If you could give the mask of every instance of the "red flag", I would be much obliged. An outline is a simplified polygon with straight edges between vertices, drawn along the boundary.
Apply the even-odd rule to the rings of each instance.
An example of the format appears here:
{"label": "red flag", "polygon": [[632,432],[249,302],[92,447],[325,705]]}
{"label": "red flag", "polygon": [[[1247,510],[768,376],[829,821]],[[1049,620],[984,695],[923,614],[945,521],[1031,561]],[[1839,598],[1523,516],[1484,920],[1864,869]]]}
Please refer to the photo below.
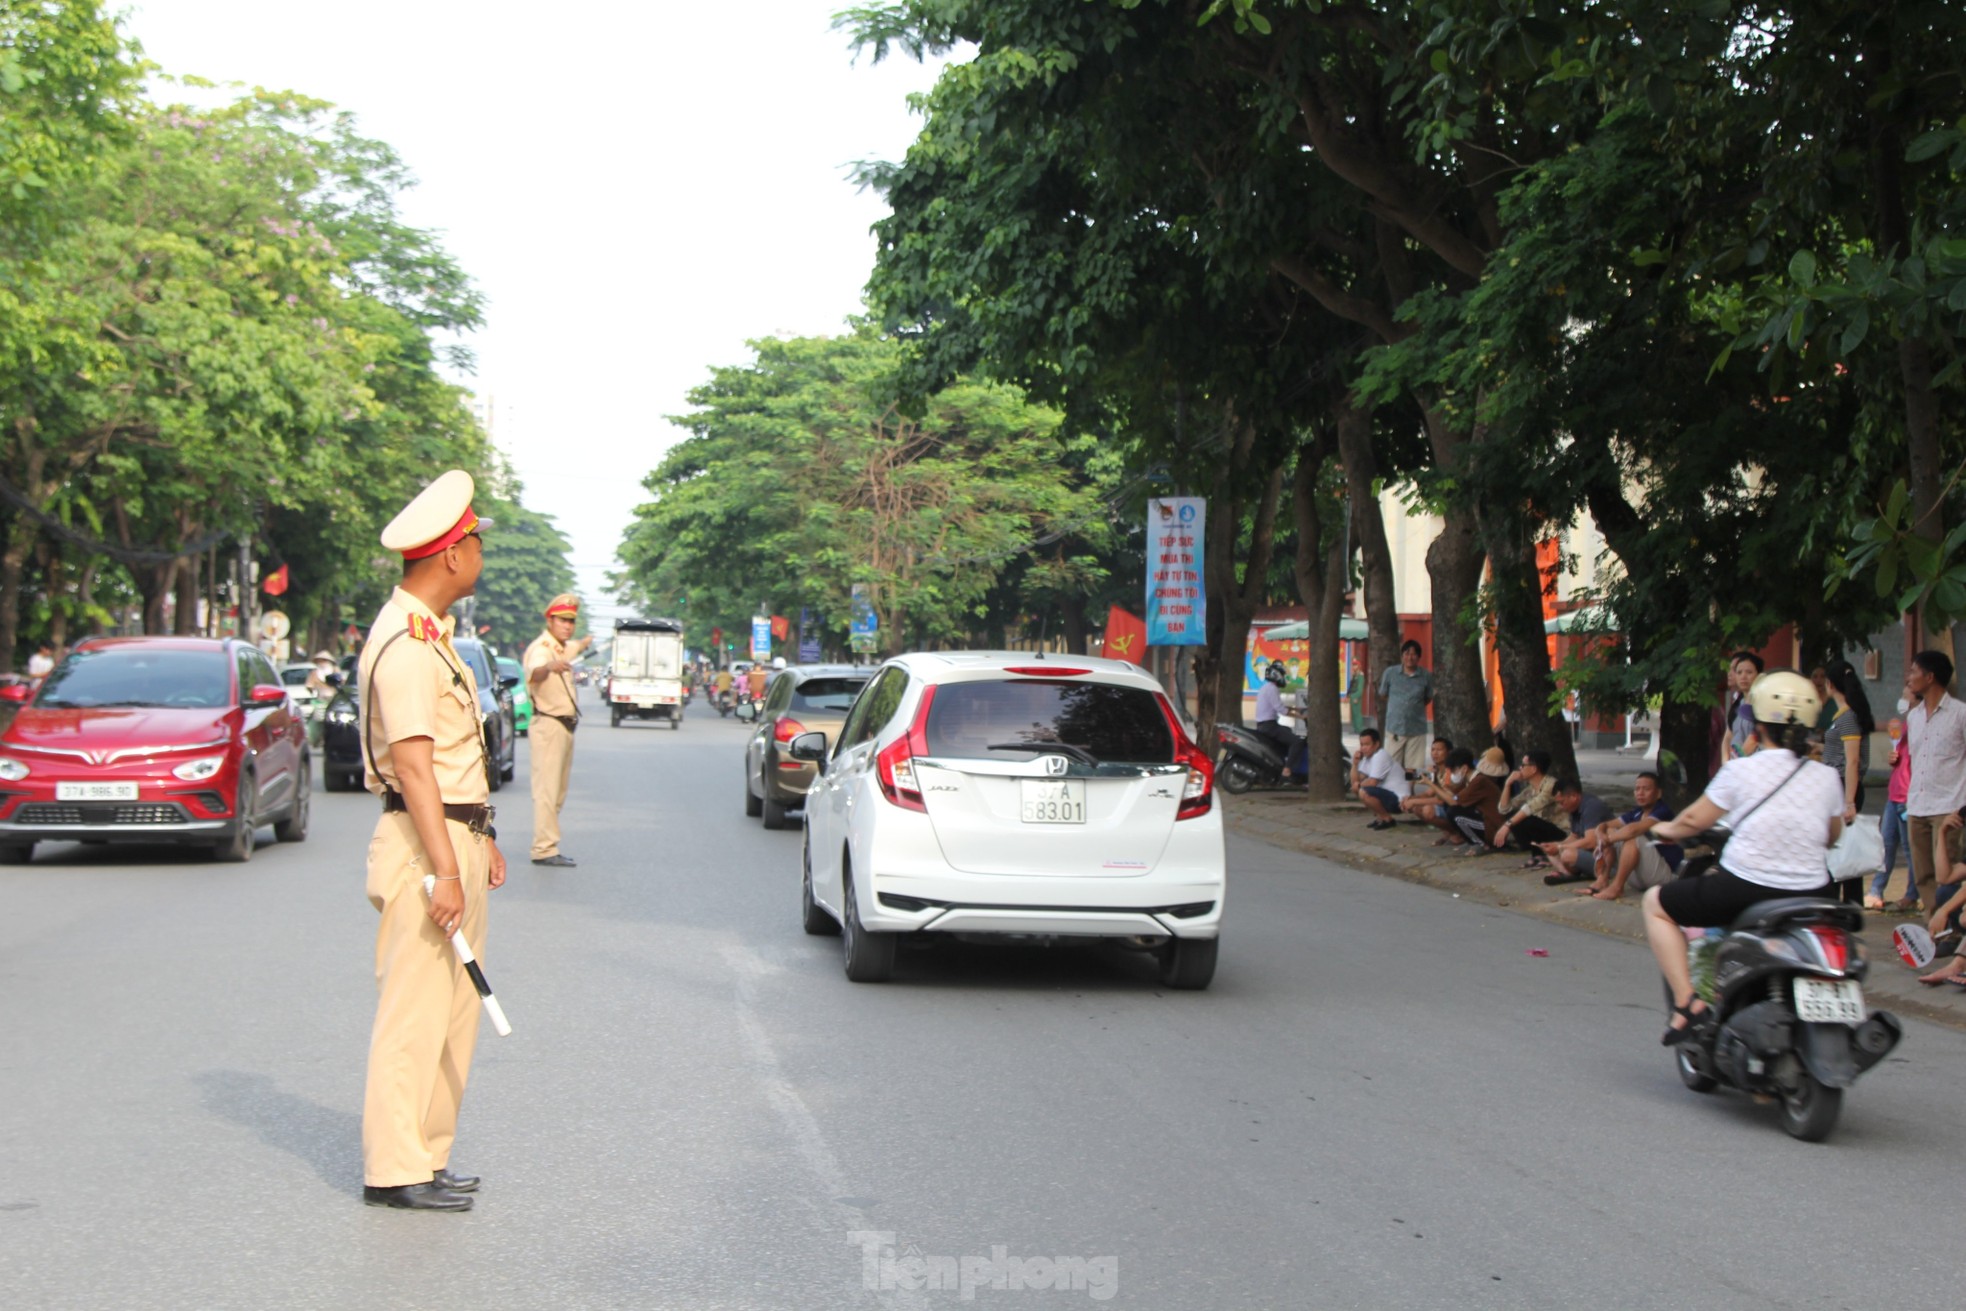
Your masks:
{"label": "red flag", "polygon": [[789,620],[783,615],[771,615],[770,620],[770,627],[773,638],[777,640],[786,640],[789,635]]}
{"label": "red flag", "polygon": [[274,596],[282,596],[288,589],[290,578],[288,565],[283,564],[280,568],[262,580],[262,589],[266,594]]}
{"label": "red flag", "polygon": [[1147,636],[1144,622],[1120,606],[1115,605],[1110,608],[1105,631],[1103,652],[1108,658],[1121,659],[1143,666],[1147,645]]}

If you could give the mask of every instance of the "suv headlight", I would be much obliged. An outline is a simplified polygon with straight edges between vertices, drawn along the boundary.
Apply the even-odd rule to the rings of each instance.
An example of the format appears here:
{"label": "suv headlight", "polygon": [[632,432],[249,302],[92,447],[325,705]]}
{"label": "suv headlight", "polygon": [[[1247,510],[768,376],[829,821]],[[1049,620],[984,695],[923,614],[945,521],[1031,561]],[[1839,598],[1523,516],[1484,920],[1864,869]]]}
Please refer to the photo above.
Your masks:
{"label": "suv headlight", "polygon": [[30,772],[28,765],[16,759],[0,757],[0,780],[9,781],[19,781],[27,777]]}
{"label": "suv headlight", "polygon": [[175,767],[172,772],[176,778],[186,781],[203,781],[216,775],[224,764],[225,758],[223,755],[202,758],[186,762]]}

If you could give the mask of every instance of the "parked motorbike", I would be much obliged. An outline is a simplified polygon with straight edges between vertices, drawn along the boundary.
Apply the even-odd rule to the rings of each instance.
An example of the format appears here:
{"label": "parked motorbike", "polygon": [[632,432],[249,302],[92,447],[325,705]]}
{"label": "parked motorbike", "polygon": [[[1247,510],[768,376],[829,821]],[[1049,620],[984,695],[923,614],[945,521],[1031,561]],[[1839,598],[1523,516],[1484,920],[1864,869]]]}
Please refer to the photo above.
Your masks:
{"label": "parked motorbike", "polygon": [[[1800,1140],[1820,1141],[1830,1133],[1840,1113],[1844,1091],[1895,1047],[1902,1037],[1902,1023],[1888,1011],[1867,1012],[1860,986],[1869,966],[1857,937],[1863,918],[1859,907],[1815,897],[1787,897],[1757,903],[1725,930],[1710,930],[1692,946],[1695,990],[1708,1004],[1693,1024],[1693,1035],[1675,1047],[1679,1075],[1688,1089],[1706,1094],[1721,1085],[1781,1102],[1783,1129]],[[1695,868],[1717,861],[1726,836],[1716,832],[1705,839],[1709,850]]]}
{"label": "parked motorbike", "polygon": [[[1217,765],[1216,781],[1227,793],[1240,794],[1257,789],[1289,787],[1291,783],[1284,750],[1279,743],[1244,726],[1218,722],[1217,729],[1221,752]],[[1349,768],[1350,754],[1341,747],[1338,752],[1342,764]]]}

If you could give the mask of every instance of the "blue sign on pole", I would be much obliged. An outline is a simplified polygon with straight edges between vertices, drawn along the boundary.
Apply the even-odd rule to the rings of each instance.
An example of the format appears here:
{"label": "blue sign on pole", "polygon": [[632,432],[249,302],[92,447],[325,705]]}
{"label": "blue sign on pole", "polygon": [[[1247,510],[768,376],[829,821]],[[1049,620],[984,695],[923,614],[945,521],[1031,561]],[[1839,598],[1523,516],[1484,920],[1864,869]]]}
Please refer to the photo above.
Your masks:
{"label": "blue sign on pole", "polygon": [[878,649],[878,616],[871,601],[871,589],[864,583],[852,584],[851,601],[850,638],[852,649],[859,653],[870,653]]}
{"label": "blue sign on pole", "polygon": [[770,659],[772,638],[771,621],[768,616],[755,616],[752,622],[751,643],[751,655],[753,659],[766,660]]}
{"label": "blue sign on pole", "polygon": [[1148,535],[1146,609],[1147,645],[1154,646],[1204,645],[1206,607],[1203,568],[1205,500],[1193,497],[1151,498],[1148,503]]}

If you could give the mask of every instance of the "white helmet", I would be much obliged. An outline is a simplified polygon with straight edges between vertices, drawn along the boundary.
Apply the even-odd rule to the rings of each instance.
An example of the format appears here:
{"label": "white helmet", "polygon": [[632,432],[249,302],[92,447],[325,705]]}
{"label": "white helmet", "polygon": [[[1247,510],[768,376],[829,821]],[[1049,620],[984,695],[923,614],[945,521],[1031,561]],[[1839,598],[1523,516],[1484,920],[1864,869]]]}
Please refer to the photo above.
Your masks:
{"label": "white helmet", "polygon": [[783,656],[773,658],[772,665],[773,670],[783,670],[786,666],[786,662]]}
{"label": "white helmet", "polygon": [[1751,686],[1748,697],[1754,720],[1759,723],[1815,725],[1822,703],[1811,680],[1792,670],[1778,669],[1762,673]]}

